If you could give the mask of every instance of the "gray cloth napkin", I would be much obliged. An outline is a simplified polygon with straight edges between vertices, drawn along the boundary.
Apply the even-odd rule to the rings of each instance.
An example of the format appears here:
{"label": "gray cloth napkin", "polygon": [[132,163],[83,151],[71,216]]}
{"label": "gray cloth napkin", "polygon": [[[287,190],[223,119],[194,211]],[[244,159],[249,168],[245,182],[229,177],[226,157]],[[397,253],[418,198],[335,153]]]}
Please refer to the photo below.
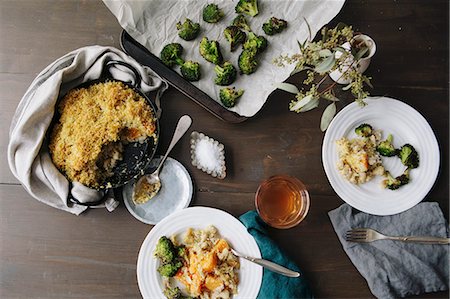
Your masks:
{"label": "gray cloth napkin", "polygon": [[384,234],[394,236],[408,236],[406,235],[448,237],[448,225],[437,202],[423,202],[404,212],[389,216],[374,216],[353,209],[348,204],[344,204],[338,208],[328,213],[334,228],[345,251],[354,265],[366,280],[373,295],[379,298],[394,298],[430,292],[443,291],[448,289],[449,279],[449,245],[428,245],[387,240],[368,243],[362,243],[346,242],[345,237],[346,231],[355,228],[372,228]]}
{"label": "gray cloth napkin", "polygon": [[[133,66],[138,71],[142,78],[140,89],[144,92],[156,91],[157,99],[168,86],[158,75],[148,68],[141,65],[122,51],[112,47],[94,46],[87,46],[71,52],[53,62],[40,73],[31,84],[19,104],[12,121],[9,134],[8,155],[8,160],[11,171],[29,193],[39,201],[51,206],[77,215],[86,210],[86,206],[68,203],[69,182],[58,170],[53,164],[47,148],[44,143],[46,132],[52,120],[59,94],[64,94],[69,90],[84,82],[99,78],[102,72],[104,64],[111,60],[117,60],[125,62]],[[72,192],[81,203],[94,202],[103,196],[102,192],[90,189],[78,183],[73,183]],[[117,66],[110,69],[111,76],[116,79],[124,81],[134,81],[134,76],[130,70]],[[97,207],[105,207],[111,211],[117,206],[118,202],[108,196],[107,202]]]}

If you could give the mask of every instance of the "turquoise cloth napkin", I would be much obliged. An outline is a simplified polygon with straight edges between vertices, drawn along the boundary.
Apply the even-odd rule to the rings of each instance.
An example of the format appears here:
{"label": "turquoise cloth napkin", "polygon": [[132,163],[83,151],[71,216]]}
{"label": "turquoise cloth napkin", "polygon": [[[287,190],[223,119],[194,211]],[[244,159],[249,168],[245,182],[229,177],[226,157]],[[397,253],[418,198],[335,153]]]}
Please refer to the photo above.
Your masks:
{"label": "turquoise cloth napkin", "polygon": [[[302,274],[299,278],[292,278],[281,275],[264,268],[263,273],[262,285],[257,298],[260,299],[272,299],[277,298],[281,299],[314,298],[306,280]],[[240,221],[244,224],[248,231],[255,239],[261,252],[262,258],[272,261],[295,271],[302,273],[298,266],[283,253],[275,242],[273,241],[267,236],[265,228],[267,225],[261,220],[256,211],[253,210],[246,213],[239,217]]]}

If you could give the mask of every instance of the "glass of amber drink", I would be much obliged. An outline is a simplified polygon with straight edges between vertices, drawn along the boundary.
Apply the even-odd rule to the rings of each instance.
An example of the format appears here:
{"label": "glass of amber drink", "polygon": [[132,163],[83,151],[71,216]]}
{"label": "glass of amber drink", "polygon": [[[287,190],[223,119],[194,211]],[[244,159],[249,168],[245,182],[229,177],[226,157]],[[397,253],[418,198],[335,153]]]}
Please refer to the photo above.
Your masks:
{"label": "glass of amber drink", "polygon": [[262,182],[257,191],[255,197],[255,204],[258,213],[264,222],[273,227],[283,229],[291,228],[299,224],[306,216],[308,212],[310,204],[309,194],[304,184],[298,179],[294,177],[286,175],[275,175]]}

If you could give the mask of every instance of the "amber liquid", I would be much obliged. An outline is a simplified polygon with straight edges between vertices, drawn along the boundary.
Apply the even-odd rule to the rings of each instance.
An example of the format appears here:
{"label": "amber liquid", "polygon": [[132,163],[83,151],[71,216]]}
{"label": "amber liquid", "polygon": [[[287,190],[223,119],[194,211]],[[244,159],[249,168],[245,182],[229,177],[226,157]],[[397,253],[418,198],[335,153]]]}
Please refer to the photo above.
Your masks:
{"label": "amber liquid", "polygon": [[305,217],[309,207],[309,196],[304,185],[300,181],[295,178],[287,176],[274,176],[263,182],[258,189],[256,196],[256,204],[259,215],[267,224],[277,228],[289,228],[295,226]]}

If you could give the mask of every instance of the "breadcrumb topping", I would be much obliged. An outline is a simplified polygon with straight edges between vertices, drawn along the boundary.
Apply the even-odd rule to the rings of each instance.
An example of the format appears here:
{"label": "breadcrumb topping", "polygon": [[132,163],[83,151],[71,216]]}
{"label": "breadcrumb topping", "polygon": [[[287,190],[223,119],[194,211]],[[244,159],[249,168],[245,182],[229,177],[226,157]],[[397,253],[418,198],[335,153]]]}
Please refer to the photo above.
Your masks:
{"label": "breadcrumb topping", "polygon": [[49,146],[51,156],[54,164],[72,181],[77,181],[89,187],[99,187],[106,178],[112,176],[112,170],[118,161],[122,159],[122,143],[142,141],[149,137],[156,138],[156,122],[153,110],[143,97],[121,82],[111,81],[93,85],[86,88],[74,89],[68,92],[66,96],[62,99],[58,107],[60,117],[51,134]]}

